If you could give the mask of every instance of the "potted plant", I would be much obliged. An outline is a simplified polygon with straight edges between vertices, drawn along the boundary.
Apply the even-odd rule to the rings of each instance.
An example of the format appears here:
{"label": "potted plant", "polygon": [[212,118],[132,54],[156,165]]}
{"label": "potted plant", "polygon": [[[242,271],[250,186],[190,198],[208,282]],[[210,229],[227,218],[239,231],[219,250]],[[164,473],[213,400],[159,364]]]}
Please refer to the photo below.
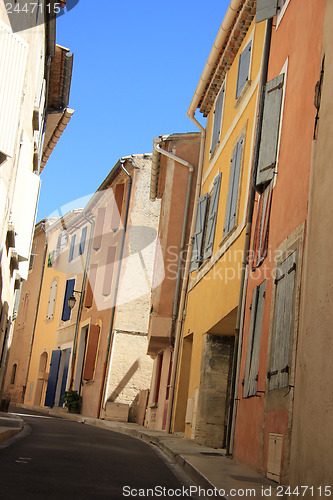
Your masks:
{"label": "potted plant", "polygon": [[76,390],[68,390],[70,391],[65,391],[65,392],[62,398],[66,407],[68,408],[68,412],[75,413],[80,413],[82,399],[82,395],[81,397]]}

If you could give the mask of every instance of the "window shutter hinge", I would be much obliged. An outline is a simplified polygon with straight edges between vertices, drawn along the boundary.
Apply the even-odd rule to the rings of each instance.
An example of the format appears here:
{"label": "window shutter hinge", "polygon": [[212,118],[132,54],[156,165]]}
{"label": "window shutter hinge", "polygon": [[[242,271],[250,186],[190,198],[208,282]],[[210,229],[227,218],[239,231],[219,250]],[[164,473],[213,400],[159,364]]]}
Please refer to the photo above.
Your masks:
{"label": "window shutter hinge", "polygon": [[285,274],[283,274],[279,277],[275,278],[274,283],[275,285],[279,284],[277,283],[282,280],[285,276]]}
{"label": "window shutter hinge", "polygon": [[296,270],[296,262],[294,262],[292,266],[288,271],[288,275],[289,274],[294,271]]}
{"label": "window shutter hinge", "polygon": [[285,368],[284,366],[284,368],[280,370],[280,373],[288,373],[289,375],[289,367],[287,364]]}
{"label": "window shutter hinge", "polygon": [[273,376],[278,374],[278,370],[274,370],[276,371],[269,371],[267,374],[267,378],[270,380],[272,376]]}

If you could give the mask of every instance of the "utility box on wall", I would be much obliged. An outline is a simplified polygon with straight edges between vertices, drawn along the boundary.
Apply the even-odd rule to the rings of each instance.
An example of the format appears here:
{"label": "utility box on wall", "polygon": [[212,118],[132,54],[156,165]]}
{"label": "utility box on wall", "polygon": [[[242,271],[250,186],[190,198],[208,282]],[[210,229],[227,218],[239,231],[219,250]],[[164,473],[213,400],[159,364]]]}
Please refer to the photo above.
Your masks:
{"label": "utility box on wall", "polygon": [[277,482],[280,482],[281,467],[282,455],[283,435],[279,434],[270,433],[269,436],[268,450],[267,471],[267,477]]}

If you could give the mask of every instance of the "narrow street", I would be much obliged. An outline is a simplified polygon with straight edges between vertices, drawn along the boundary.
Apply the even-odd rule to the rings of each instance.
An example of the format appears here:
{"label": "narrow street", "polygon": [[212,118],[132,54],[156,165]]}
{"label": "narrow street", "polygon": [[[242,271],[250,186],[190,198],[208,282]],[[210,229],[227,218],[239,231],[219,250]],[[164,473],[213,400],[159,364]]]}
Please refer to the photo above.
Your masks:
{"label": "narrow street", "polygon": [[[129,498],[140,495],[139,489],[155,488],[157,486],[173,489],[183,488],[181,484],[169,467],[153,448],[137,439],[131,437],[60,418],[50,417],[25,410],[15,409],[16,414],[21,414],[25,424],[25,436],[8,443],[0,444],[0,473],[1,497],[5,500],[12,500],[22,498],[26,500],[51,499],[85,500]],[[149,493],[150,498],[156,497]]]}

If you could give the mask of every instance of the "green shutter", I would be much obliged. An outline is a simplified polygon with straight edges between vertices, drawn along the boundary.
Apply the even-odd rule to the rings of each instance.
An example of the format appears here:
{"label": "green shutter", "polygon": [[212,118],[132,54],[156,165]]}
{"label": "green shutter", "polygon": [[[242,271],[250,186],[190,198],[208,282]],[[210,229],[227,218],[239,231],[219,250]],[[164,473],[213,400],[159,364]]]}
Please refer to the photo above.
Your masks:
{"label": "green shutter", "polygon": [[199,268],[202,260],[202,251],[205,222],[207,207],[207,203],[208,195],[206,194],[199,198],[198,203],[196,220],[195,231],[193,239],[193,246],[192,250],[191,261],[190,272]]}
{"label": "green shutter", "polygon": [[251,56],[252,41],[251,40],[240,55],[239,58],[238,72],[236,90],[236,100],[239,97],[245,85],[249,78],[249,71]]}
{"label": "green shutter", "polygon": [[257,186],[268,183],[273,179],[276,166],[278,144],[282,102],[284,77],[283,73],[266,84],[263,117],[262,130],[260,144],[258,164],[257,182]]}
{"label": "green shutter", "polygon": [[278,0],[257,0],[257,5],[255,22],[258,23],[273,17],[277,14],[278,6]]}
{"label": "green shutter", "polygon": [[210,153],[212,154],[214,151],[219,141],[222,125],[222,114],[223,104],[224,100],[225,86],[223,86],[217,97],[214,112],[214,119],[212,137],[211,148]]}
{"label": "green shutter", "polygon": [[220,173],[214,180],[213,192],[212,193],[209,211],[206,240],[205,244],[204,255],[204,260],[210,258],[212,255],[215,236],[216,223],[218,208],[219,199],[222,173]]}
{"label": "green shutter", "polygon": [[271,360],[271,366],[269,374],[268,372],[270,390],[287,387],[289,382],[290,352],[292,333],[292,326],[296,269],[296,250],[278,267],[277,279],[275,280],[276,288],[273,335],[272,339]]}

